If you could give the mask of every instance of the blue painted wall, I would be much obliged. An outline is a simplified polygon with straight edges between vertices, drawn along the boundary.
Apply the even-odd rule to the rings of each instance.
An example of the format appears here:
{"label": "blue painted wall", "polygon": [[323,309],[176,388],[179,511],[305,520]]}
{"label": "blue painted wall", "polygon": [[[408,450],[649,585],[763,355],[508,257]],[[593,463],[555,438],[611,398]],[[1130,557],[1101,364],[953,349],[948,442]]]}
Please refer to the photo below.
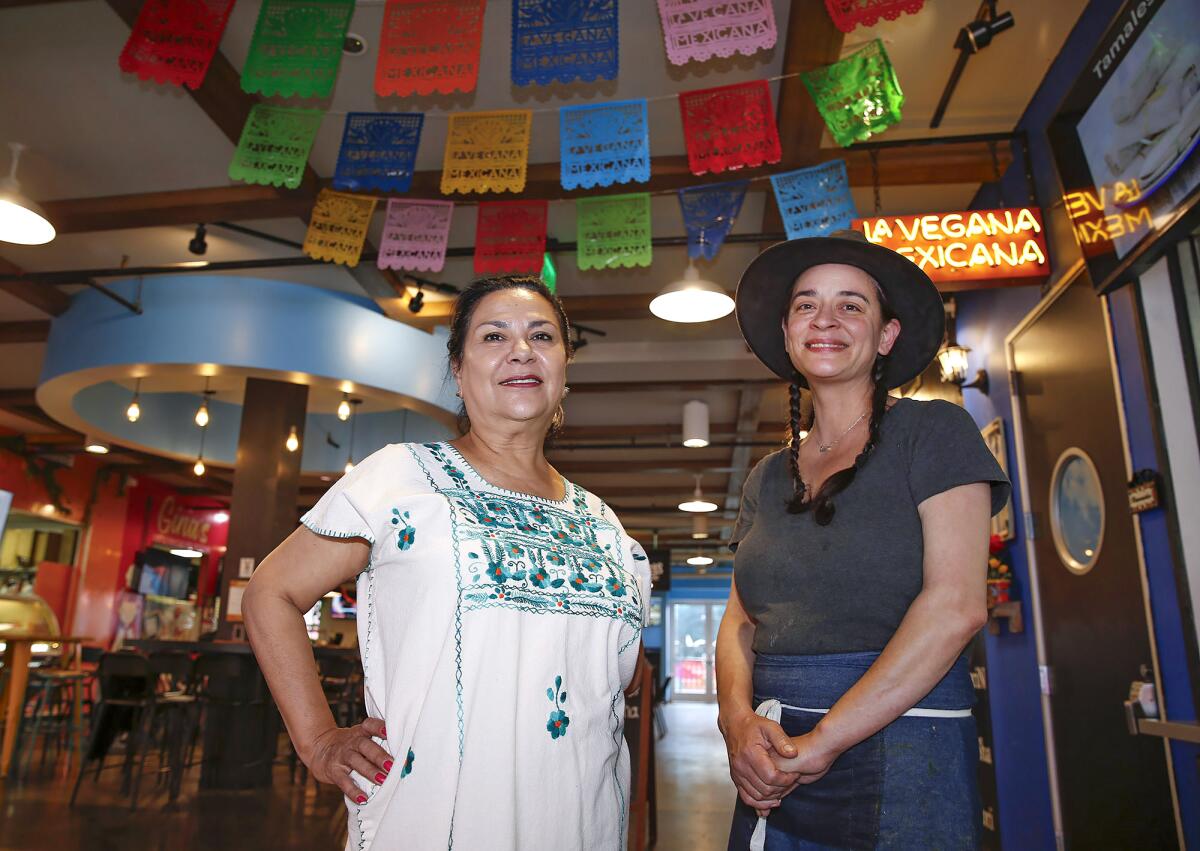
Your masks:
{"label": "blue painted wall", "polygon": [[[1001,834],[1005,849],[1054,849],[1037,669],[1034,626],[1029,618],[1025,634],[986,636]],[[1029,160],[1038,199],[1046,218],[1049,255],[1057,274],[1068,269],[1081,255],[1063,208],[1062,190],[1045,130],[1122,3],[1118,0],[1091,0],[1016,127],[1030,134]],[[958,342],[972,348],[970,370],[987,367],[993,386],[988,398],[968,390],[963,404],[981,427],[998,416],[1004,422],[1014,489],[1020,488],[1014,463],[1012,413],[1003,339],[1040,299],[1036,287],[967,293],[958,297]],[[1159,511],[1143,517],[1143,539],[1157,632],[1156,636],[1170,716],[1183,720],[1196,718],[1187,676],[1182,631],[1166,522]],[[1135,468],[1159,466],[1155,456],[1150,405],[1145,385],[1142,355],[1137,339],[1131,293],[1127,291],[1109,300]],[[1197,776],[1197,747],[1177,744],[1172,747],[1187,847],[1200,849],[1200,780]],[[999,186],[984,187],[971,206],[979,208],[1022,203],[1027,199],[1024,156],[1018,155]],[[1010,550],[1016,581],[1023,594],[1030,586],[1025,556],[1023,510],[1018,493],[1013,493],[1017,537]]]}
{"label": "blue painted wall", "polygon": [[[993,735],[993,757],[998,789],[1000,832],[1005,849],[1051,849],[1055,848],[1036,651],[1035,625],[1030,615],[1025,616],[1026,631],[1012,635],[1005,628],[999,636],[984,633],[987,656],[990,709]],[[972,349],[969,374],[980,368],[987,369],[992,387],[988,396],[969,390],[964,393],[964,405],[981,427],[998,417],[1004,422],[1009,474],[1013,482],[1013,509],[1016,535],[1008,551],[1019,599],[1028,607],[1030,576],[1024,545],[1025,526],[1014,450],[1013,415],[1004,346],[1005,335],[1036,305],[1040,295],[1038,287],[1026,287],[1013,290],[965,294],[958,299],[958,342]]]}

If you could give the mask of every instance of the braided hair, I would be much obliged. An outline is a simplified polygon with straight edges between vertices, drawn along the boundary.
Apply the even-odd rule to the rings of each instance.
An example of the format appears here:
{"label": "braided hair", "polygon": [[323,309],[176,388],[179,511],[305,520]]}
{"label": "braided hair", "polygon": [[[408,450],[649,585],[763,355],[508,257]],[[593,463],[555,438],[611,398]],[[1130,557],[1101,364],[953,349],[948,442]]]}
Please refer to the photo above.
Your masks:
{"label": "braided hair", "polygon": [[[815,409],[804,422],[801,407],[801,390],[798,374],[789,387],[790,416],[789,467],[793,483],[793,494],[787,503],[787,511],[792,514],[802,514],[812,510],[817,525],[826,526],[831,522],[837,509],[832,499],[848,487],[879,442],[881,423],[887,409],[888,387],[884,377],[888,361],[888,355],[877,355],[872,370],[872,400],[868,439],[852,465],[829,476],[818,492],[809,499],[809,488],[803,480],[799,470],[800,432],[811,430],[815,420]],[[884,323],[896,318],[881,289],[877,287]]]}

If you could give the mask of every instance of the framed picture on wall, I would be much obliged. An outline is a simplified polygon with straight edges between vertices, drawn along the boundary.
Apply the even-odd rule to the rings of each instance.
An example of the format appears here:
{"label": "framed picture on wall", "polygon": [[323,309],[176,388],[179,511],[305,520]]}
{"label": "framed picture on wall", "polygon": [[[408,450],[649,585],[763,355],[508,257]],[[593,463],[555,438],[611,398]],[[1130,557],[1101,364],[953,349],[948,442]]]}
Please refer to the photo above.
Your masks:
{"label": "framed picture on wall", "polygon": [[[981,430],[985,442],[1007,477],[1009,472],[1003,422],[1000,418],[996,418]],[[991,519],[991,535],[1000,537],[1004,540],[1012,540],[1015,536],[1015,532],[1012,514],[1012,503],[1011,497],[1002,510]]]}

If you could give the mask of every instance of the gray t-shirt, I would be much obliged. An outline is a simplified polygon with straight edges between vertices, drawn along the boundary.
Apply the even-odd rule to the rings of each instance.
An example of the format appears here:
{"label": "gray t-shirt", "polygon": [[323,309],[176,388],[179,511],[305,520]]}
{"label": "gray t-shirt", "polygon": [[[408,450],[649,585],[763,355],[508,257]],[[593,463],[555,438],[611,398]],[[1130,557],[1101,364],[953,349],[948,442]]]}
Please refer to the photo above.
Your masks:
{"label": "gray t-shirt", "polygon": [[757,624],[752,648],[759,653],[799,655],[881,651],[896,631],[907,610],[923,586],[923,532],[917,506],[927,498],[963,484],[990,482],[993,514],[1001,510],[1009,499],[1010,485],[966,410],[949,402],[901,399],[885,414],[880,429],[880,441],[849,487],[835,497],[836,514],[828,526],[817,526],[812,511],[792,516],[785,507],[793,492],[786,450],[775,452],[758,463],[747,478],[731,543],[735,553],[735,580],[743,606]]}

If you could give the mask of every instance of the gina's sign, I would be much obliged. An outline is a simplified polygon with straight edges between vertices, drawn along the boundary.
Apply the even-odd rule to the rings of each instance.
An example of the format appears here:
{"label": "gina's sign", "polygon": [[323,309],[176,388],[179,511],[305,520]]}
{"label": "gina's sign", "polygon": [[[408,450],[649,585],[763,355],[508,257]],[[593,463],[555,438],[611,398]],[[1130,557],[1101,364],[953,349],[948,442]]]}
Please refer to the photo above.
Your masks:
{"label": "gina's sign", "polygon": [[169,496],[164,499],[159,508],[156,519],[156,528],[159,535],[172,537],[200,544],[208,544],[211,527],[211,522],[203,517],[187,510],[176,503],[174,496]]}
{"label": "gina's sign", "polygon": [[870,242],[890,248],[912,260],[936,282],[963,282],[1046,276],[1049,272],[1041,213],[1036,207],[856,219],[853,226],[862,231]]}

